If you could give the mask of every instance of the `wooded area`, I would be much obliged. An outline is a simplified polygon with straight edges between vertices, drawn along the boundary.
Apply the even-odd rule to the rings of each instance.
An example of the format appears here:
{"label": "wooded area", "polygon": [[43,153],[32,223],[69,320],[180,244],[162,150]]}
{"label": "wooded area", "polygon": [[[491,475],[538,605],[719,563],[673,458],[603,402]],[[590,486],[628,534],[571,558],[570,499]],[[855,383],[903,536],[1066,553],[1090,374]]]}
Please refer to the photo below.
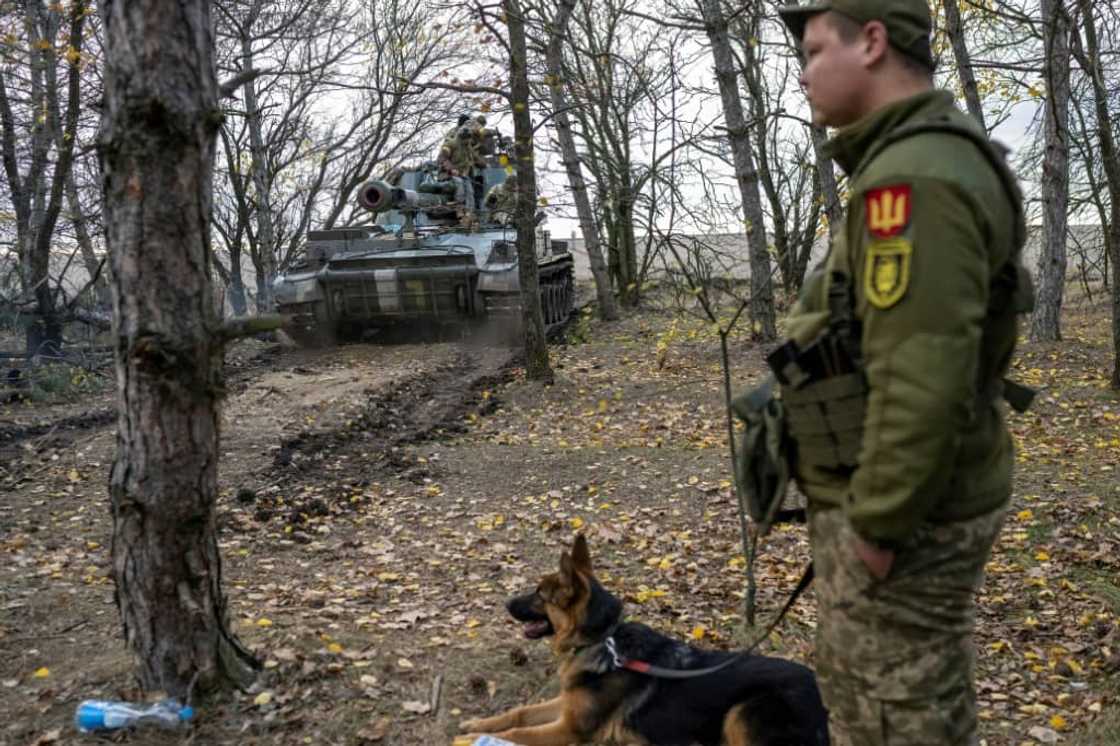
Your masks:
{"label": "wooded area", "polygon": [[[553,216],[577,220],[596,278],[602,314],[612,316],[609,294],[625,307],[637,304],[652,274],[668,260],[665,235],[744,234],[750,269],[750,317],[761,339],[774,338],[775,304],[798,289],[815,245],[839,219],[843,181],[818,153],[825,134],[814,130],[796,92],[797,54],[775,17],[776,4],[666,3],[659,13],[633,2],[527,4],[519,10],[485,4],[231,0],[214,5],[215,59],[221,110],[210,260],[221,307],[236,315],[272,310],[271,281],[300,257],[308,231],[351,224],[360,218],[354,192],[364,180],[431,154],[458,113],[471,110],[529,116],[542,199]],[[1034,260],[1040,295],[1030,332],[1035,339],[1059,339],[1062,289],[1073,271],[1095,291],[1115,297],[1116,207],[1116,10],[1107,3],[937,3],[938,83],[959,92],[963,105],[992,132],[1015,139],[1015,163],[1028,188],[1031,223],[1041,231]],[[24,332],[29,356],[61,346],[63,324],[77,320],[108,326],[108,275],[96,154],[99,102],[103,95],[104,32],[92,5],[10,1],[3,5],[5,63],[0,88],[8,236],[0,249],[0,310]],[[504,36],[509,18],[523,18],[526,35],[524,108],[514,101],[519,56]],[[1066,249],[1072,225],[1099,230],[1099,241]],[[718,275],[725,257],[708,257]]]}
{"label": "wooded area", "polygon": [[[252,687],[263,665],[239,638],[222,579],[218,521],[221,411],[226,347],[263,327],[233,328],[227,320],[275,312],[274,281],[305,257],[309,231],[356,226],[368,217],[356,199],[362,184],[433,157],[459,115],[481,113],[512,138],[511,158],[518,175],[515,213],[525,378],[551,382],[556,362],[547,346],[534,247],[539,212],[578,235],[591,274],[582,325],[636,318],[671,297],[674,310],[699,321],[712,348],[722,348],[721,399],[731,390],[728,358],[779,340],[781,319],[842,220],[848,181],[821,152],[829,133],[814,124],[798,88],[800,57],[771,0],[739,4],[720,0],[523,0],[411,2],[404,0],[0,0],[0,157],[0,361],[14,396],[54,361],[105,371],[110,352],[116,365],[117,449],[109,481],[115,598],[141,687],[181,696]],[[1069,313],[1107,306],[1111,321],[1111,355],[1092,359],[1113,393],[1120,384],[1120,5],[1084,0],[934,0],[936,80],[996,138],[1007,140],[1028,200],[1028,260],[1039,298],[1025,329],[1058,358],[1083,338],[1064,327]],[[660,370],[680,337],[676,321],[652,343]]]}

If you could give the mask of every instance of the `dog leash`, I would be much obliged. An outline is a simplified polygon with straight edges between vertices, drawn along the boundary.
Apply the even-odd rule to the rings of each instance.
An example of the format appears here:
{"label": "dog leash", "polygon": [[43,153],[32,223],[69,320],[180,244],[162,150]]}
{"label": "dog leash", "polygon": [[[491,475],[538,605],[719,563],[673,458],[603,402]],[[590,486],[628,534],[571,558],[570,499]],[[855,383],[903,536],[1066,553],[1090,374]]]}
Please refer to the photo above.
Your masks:
{"label": "dog leash", "polygon": [[658,678],[673,679],[685,679],[705,676],[728,667],[739,661],[740,657],[749,654],[771,634],[806,588],[811,584],[814,576],[814,567],[811,561],[806,567],[797,585],[776,617],[749,647],[717,665],[700,669],[671,669],[653,665],[647,662],[622,656],[619,652],[612,634],[603,641],[606,648],[611,657],[612,663],[616,668],[628,670]]}

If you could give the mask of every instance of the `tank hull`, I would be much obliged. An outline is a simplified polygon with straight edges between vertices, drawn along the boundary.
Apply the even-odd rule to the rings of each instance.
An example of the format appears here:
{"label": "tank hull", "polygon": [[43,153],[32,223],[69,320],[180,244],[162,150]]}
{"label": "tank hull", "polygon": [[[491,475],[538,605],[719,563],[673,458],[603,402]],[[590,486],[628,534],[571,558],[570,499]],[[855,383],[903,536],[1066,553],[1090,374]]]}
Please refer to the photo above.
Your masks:
{"label": "tank hull", "polygon": [[[309,264],[279,276],[273,287],[279,313],[289,316],[288,333],[300,344],[317,346],[360,337],[373,330],[419,331],[430,327],[466,326],[486,319],[521,317],[519,275],[511,230],[483,230],[468,233],[445,231],[401,237],[396,235],[360,237],[354,229],[316,232],[309,237]],[[538,254],[541,307],[549,332],[566,323],[574,307],[573,262],[570,252],[554,250],[546,238]]]}

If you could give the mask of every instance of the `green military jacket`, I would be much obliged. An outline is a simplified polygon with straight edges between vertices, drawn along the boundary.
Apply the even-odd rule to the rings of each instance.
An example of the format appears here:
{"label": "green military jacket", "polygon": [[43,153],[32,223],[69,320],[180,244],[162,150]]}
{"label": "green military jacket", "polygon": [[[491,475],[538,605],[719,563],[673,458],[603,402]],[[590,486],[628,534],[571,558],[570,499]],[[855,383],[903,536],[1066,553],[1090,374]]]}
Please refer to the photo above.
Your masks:
{"label": "green military jacket", "polygon": [[[839,131],[829,145],[831,156],[851,178],[851,195],[843,231],[838,231],[825,267],[849,276],[868,392],[858,463],[854,470],[821,468],[798,462],[794,473],[812,505],[843,507],[855,529],[865,538],[887,544],[901,542],[923,521],[943,522],[970,518],[997,508],[1009,499],[1014,456],[999,397],[999,382],[1008,368],[1017,335],[1017,316],[1010,303],[993,296],[996,276],[1020,258],[1022,205],[1016,186],[1009,190],[981,146],[954,132],[922,131],[880,148],[882,140],[899,128],[937,117],[979,131],[975,122],[955,108],[950,93],[933,90],[886,107]],[[819,333],[829,317],[826,272],[811,275],[790,321],[790,335],[803,345]]]}

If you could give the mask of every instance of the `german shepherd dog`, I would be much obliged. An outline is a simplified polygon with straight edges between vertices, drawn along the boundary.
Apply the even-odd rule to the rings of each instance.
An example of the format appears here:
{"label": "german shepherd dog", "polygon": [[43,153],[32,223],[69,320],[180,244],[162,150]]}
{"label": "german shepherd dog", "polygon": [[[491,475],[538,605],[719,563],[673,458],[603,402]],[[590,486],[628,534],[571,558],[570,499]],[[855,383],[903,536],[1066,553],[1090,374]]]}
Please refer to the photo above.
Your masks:
{"label": "german shepherd dog", "polygon": [[[548,637],[559,663],[560,695],[544,703],[517,707],[494,717],[463,722],[461,728],[472,739],[485,732],[524,746],[562,746],[590,742],[609,742],[631,746],[824,746],[828,745],[827,717],[812,670],[791,661],[743,653],[702,650],[663,635],[642,624],[622,621],[622,603],[595,579],[585,537],[577,535],[570,551],[562,552],[559,572],[542,577],[536,589],[507,602],[508,613],[524,624],[524,636],[533,639]],[[701,674],[679,678],[681,671]]]}

